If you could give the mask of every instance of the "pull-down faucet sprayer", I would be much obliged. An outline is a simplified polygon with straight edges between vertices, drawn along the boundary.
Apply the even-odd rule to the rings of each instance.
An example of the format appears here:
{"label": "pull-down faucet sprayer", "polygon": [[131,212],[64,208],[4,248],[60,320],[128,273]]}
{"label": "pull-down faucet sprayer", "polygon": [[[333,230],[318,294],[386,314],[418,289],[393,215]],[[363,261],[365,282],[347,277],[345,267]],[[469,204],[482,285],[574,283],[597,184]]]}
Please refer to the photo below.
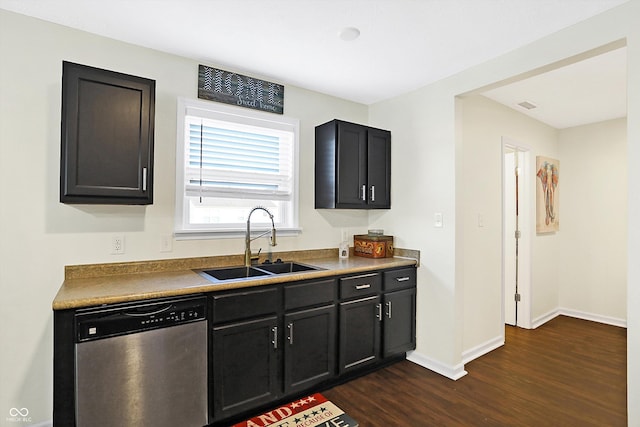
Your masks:
{"label": "pull-down faucet sprayer", "polygon": [[[247,220],[247,225],[245,239],[245,266],[247,267],[251,266],[252,259],[252,255],[250,246],[250,242],[269,233],[271,234],[270,239],[270,246],[276,246],[276,232],[273,215],[265,207],[259,206],[254,208],[249,212]],[[257,210],[262,210],[266,212],[269,216],[272,223],[272,227],[270,231],[267,231],[251,239],[250,230],[250,222],[252,213]]]}

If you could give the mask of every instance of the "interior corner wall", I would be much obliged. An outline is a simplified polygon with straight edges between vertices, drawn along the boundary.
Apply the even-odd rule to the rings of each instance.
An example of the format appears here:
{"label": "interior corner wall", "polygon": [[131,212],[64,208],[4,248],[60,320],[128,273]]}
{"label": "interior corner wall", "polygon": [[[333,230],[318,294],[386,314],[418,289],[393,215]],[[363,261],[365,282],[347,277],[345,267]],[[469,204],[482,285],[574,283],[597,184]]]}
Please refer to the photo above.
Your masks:
{"label": "interior corner wall", "polygon": [[618,119],[560,130],[559,135],[560,181],[562,188],[560,214],[559,250],[557,256],[560,291],[559,306],[585,316],[617,324],[626,324],[627,274],[627,119]]}
{"label": "interior corner wall", "polygon": [[[461,167],[464,172],[463,179],[459,184],[464,190],[459,201],[464,207],[464,212],[460,220],[463,228],[464,302],[464,351],[468,351],[504,335],[504,325],[502,321],[502,162],[502,143],[505,138],[529,149],[530,171],[535,171],[535,156],[540,155],[557,158],[557,130],[549,126],[483,96],[477,95],[461,98],[463,156]],[[559,237],[555,235],[535,236],[535,221],[532,226],[528,229],[521,223],[521,232],[530,234],[532,245],[531,311],[533,316],[556,309],[558,302],[558,287],[556,254]],[[530,194],[535,196],[535,176],[531,176]],[[534,206],[536,200],[530,200],[530,207]]]}

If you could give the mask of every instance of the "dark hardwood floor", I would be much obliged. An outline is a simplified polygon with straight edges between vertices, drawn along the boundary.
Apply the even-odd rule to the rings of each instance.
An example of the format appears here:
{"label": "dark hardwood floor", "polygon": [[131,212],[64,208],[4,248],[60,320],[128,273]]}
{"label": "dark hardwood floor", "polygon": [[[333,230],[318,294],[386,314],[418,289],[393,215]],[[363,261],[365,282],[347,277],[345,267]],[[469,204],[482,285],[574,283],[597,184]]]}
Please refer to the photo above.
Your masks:
{"label": "dark hardwood floor", "polygon": [[506,345],[465,365],[468,374],[455,382],[406,360],[384,369],[323,392],[325,396],[360,423],[360,427],[431,426],[608,426],[627,426],[626,405],[626,329],[568,317],[560,316],[534,330],[506,327]]}

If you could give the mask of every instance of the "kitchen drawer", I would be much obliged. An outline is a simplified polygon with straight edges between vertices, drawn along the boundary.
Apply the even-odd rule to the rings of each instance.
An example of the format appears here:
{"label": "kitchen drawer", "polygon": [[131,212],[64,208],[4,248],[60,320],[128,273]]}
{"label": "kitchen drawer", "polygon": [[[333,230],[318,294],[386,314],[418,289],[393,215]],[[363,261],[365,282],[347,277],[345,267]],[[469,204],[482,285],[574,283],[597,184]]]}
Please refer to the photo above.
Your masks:
{"label": "kitchen drawer", "polygon": [[273,287],[217,294],[213,294],[213,307],[211,317],[214,323],[226,322],[241,319],[247,319],[267,314],[275,313],[278,311],[280,301],[278,288]]}
{"label": "kitchen drawer", "polygon": [[410,267],[412,268],[406,268],[394,270],[386,271],[384,273],[384,291],[390,291],[412,287],[416,287],[416,268]]}
{"label": "kitchen drawer", "polygon": [[380,273],[369,273],[360,275],[341,278],[340,281],[340,298],[343,299],[376,294],[380,292],[382,287],[382,279]]}
{"label": "kitchen drawer", "polygon": [[284,290],[284,304],[285,310],[289,310],[326,303],[332,303],[335,298],[337,288],[335,279],[322,280],[285,285]]}

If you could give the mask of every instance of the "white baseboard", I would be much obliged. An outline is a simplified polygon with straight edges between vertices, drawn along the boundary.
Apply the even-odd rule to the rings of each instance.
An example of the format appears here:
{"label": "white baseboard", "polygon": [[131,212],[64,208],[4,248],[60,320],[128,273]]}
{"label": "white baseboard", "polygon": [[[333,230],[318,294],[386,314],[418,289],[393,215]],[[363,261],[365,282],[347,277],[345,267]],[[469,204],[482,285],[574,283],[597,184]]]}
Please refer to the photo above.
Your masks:
{"label": "white baseboard", "polygon": [[628,322],[624,319],[617,318],[570,309],[564,308],[558,308],[537,318],[532,322],[532,326],[534,329],[560,315],[577,318],[609,325],[626,328]]}
{"label": "white baseboard", "polygon": [[482,356],[504,345],[504,336],[499,336],[486,342],[464,352],[462,355],[463,365]]}
{"label": "white baseboard", "polygon": [[415,351],[407,352],[407,360],[417,364],[425,368],[435,372],[452,380],[458,380],[467,374],[462,363],[454,366],[446,365],[440,362],[418,353]]}

